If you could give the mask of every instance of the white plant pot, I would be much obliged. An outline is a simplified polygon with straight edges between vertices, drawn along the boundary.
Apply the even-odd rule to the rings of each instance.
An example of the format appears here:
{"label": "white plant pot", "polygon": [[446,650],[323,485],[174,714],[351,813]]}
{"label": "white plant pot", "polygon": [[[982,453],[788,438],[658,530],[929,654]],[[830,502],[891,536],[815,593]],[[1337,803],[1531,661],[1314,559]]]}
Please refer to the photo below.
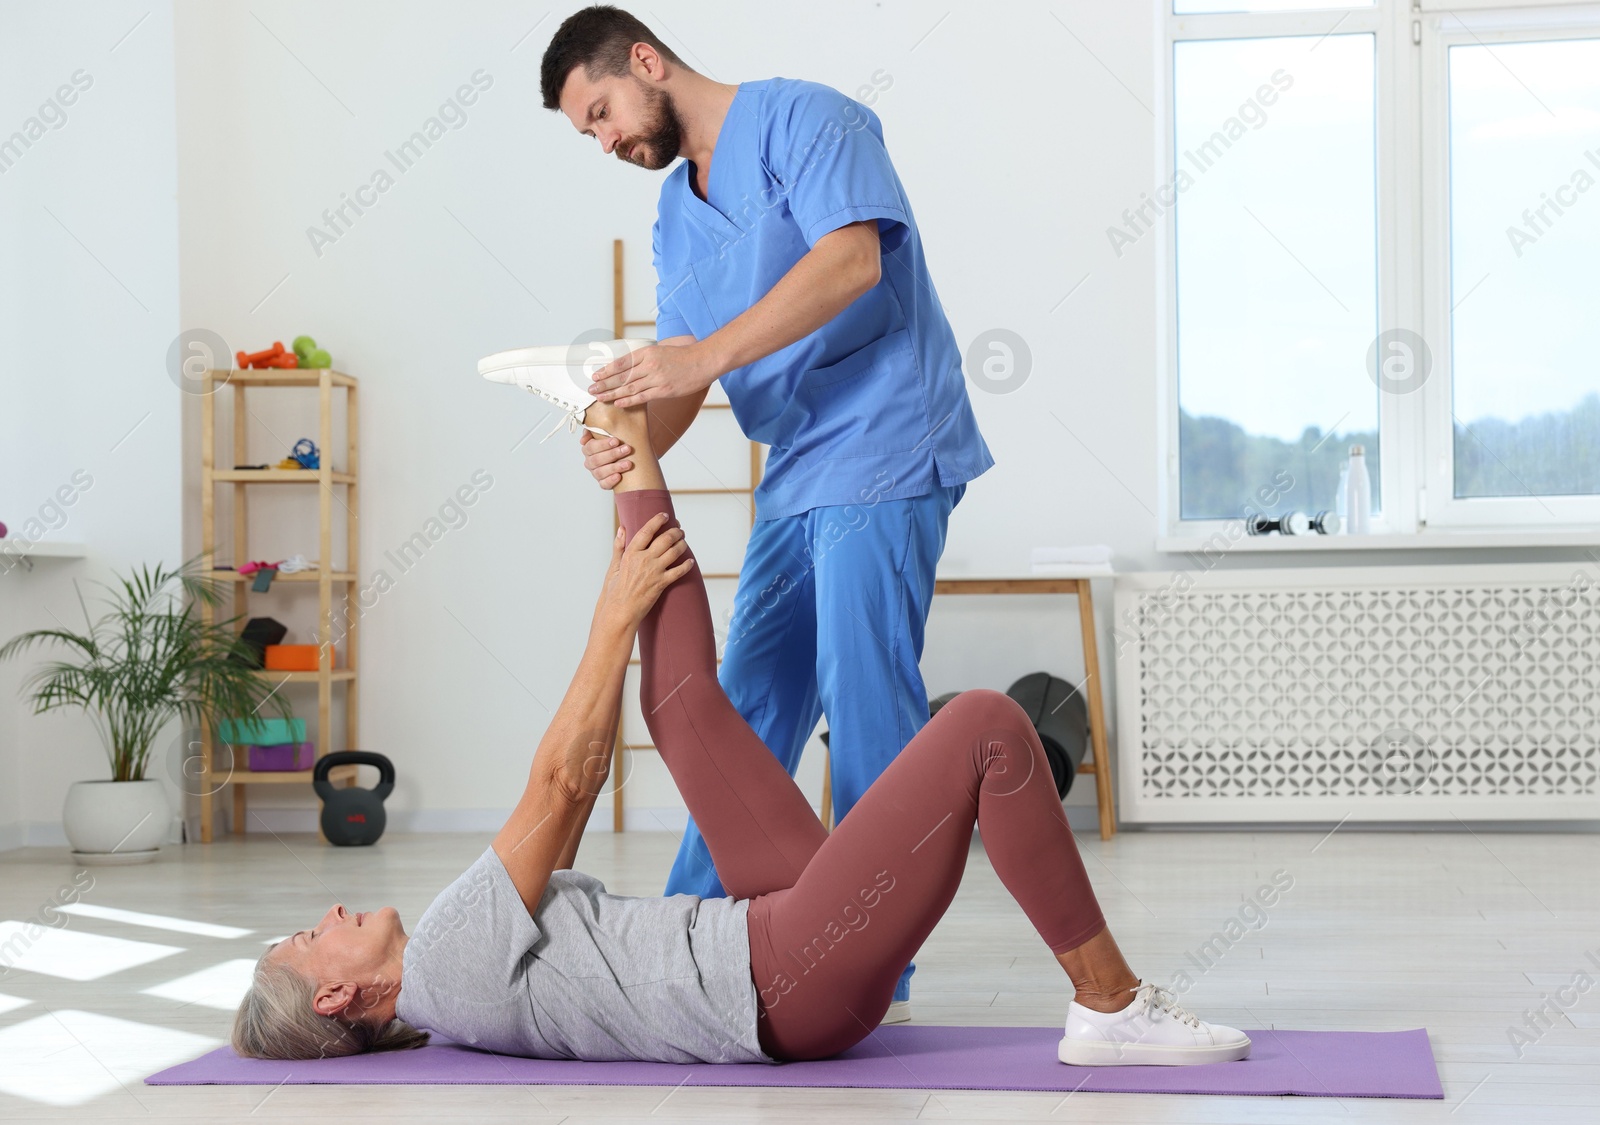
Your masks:
{"label": "white plant pot", "polygon": [[74,861],[86,865],[118,865],[150,862],[158,853],[171,821],[170,804],[160,780],[148,779],[137,781],[81,781],[71,784],[63,809],[63,826],[72,848]]}

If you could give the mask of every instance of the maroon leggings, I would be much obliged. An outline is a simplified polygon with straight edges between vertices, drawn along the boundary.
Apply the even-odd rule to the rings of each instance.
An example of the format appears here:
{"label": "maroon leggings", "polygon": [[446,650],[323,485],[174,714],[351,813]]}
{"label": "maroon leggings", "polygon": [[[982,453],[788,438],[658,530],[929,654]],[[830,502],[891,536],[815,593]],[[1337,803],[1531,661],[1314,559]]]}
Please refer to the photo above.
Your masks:
{"label": "maroon leggings", "polygon": [[[798,787],[730,702],[718,681],[715,642],[704,584],[697,565],[665,591],[640,627],[641,701],[649,730],[711,852],[718,875],[731,897],[747,900],[752,979],[758,992],[758,1039],[767,1055],[788,1061],[833,1056],[868,1036],[886,1013],[897,978],[946,911],[962,878],[975,821],[998,875],[1054,954],[1074,949],[1106,926],[1064,814],[1038,735],[1021,707],[1003,693],[978,688],[956,696],[913,738],[830,835]],[[658,511],[678,527],[669,491],[647,490],[615,494],[627,541]]]}

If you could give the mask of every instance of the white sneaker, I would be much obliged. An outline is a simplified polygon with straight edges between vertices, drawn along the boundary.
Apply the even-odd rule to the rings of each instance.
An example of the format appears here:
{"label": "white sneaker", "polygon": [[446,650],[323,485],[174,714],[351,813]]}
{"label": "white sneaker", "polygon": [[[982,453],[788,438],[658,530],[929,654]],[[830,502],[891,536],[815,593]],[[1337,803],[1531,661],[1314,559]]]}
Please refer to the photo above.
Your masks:
{"label": "white sneaker", "polygon": [[880,1025],[896,1024],[910,1022],[912,1018],[909,1000],[893,1000],[890,1005],[885,1015],[880,1022]]}
{"label": "white sneaker", "polygon": [[[489,381],[522,387],[549,400],[564,411],[564,417],[540,442],[546,440],[565,425],[570,433],[583,421],[585,412],[597,399],[585,389],[592,380],[594,373],[620,356],[657,343],[648,339],[631,338],[561,346],[534,347],[510,350],[485,357],[478,362],[479,374]],[[594,426],[584,425],[590,432],[611,437],[606,431]]]}
{"label": "white sneaker", "polygon": [[1179,1006],[1173,993],[1152,983],[1142,983],[1133,990],[1135,998],[1123,1011],[1101,1014],[1072,1001],[1058,1050],[1059,1061],[1072,1065],[1091,1066],[1140,1065],[1191,1065],[1240,1060],[1248,1057],[1251,1041],[1241,1031],[1218,1024],[1205,1023]]}

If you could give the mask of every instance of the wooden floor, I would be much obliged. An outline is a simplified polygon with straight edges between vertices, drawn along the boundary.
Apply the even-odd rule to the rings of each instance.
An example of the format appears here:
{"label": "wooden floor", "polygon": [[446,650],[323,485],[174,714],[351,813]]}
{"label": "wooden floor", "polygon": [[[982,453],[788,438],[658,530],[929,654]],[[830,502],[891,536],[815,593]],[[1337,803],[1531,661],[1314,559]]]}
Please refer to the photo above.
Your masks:
{"label": "wooden floor", "polygon": [[[1470,832],[1362,833],[1348,828],[1335,832],[1187,833],[1126,831],[1107,844],[1084,835],[1081,848],[1112,926],[1137,973],[1166,984],[1185,968],[1196,978],[1183,999],[1202,1016],[1241,1027],[1388,1030],[1427,1027],[1447,1094],[1444,1101],[854,1090],[456,1086],[144,1086],[144,1075],[200,1054],[225,1040],[238,990],[224,978],[157,995],[145,991],[224,963],[256,958],[266,941],[311,924],[336,900],[358,910],[394,904],[408,930],[435,894],[487,847],[488,836],[387,835],[375,849],[336,849],[302,835],[165,848],[157,862],[144,867],[88,869],[77,902],[247,929],[241,936],[184,933],[71,912],[58,933],[108,937],[78,964],[154,942],[180,951],[83,981],[21,969],[14,937],[50,903],[74,900],[74,871],[63,848],[0,852],[0,1121],[227,1121],[388,1119],[472,1122],[504,1118],[533,1123],[795,1120],[841,1125],[859,1121],[1289,1122],[1500,1122],[1536,1109],[1538,1125],[1595,1121],[1600,1101],[1600,987],[1588,986],[1518,1053],[1509,1030],[1575,978],[1600,984],[1600,846],[1593,836]],[[951,911],[918,957],[912,1004],[919,1023],[1059,1025],[1068,999],[1065,979],[975,845],[965,883]],[[677,841],[667,833],[589,838],[577,863],[623,894],[657,894]],[[1191,957],[1279,870],[1292,885],[1254,928],[1200,973]]]}

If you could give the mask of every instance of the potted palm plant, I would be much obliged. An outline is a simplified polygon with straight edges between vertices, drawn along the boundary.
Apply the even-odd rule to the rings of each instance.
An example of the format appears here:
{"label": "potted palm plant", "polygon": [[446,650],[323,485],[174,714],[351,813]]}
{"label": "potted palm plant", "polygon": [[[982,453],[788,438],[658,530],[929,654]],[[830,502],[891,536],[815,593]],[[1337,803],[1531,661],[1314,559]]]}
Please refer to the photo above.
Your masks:
{"label": "potted palm plant", "polygon": [[37,644],[66,646],[67,658],[44,663],[24,684],[37,714],[63,707],[81,707],[94,720],[111,762],[111,779],[76,782],[70,787],[62,815],[75,861],[82,863],[129,863],[153,860],[168,829],[172,812],[160,780],[144,777],[150,751],[160,731],[174,719],[208,724],[218,743],[223,719],[252,716],[270,700],[281,717],[291,718],[291,707],[259,673],[258,655],[231,628],[238,618],[208,624],[195,613],[199,605],[219,606],[225,594],[220,581],[198,571],[198,558],[175,569],[143,565],[109,585],[108,612],[92,622],[79,592],[87,632],[48,628],[22,633],[0,647],[0,660],[10,659]]}

